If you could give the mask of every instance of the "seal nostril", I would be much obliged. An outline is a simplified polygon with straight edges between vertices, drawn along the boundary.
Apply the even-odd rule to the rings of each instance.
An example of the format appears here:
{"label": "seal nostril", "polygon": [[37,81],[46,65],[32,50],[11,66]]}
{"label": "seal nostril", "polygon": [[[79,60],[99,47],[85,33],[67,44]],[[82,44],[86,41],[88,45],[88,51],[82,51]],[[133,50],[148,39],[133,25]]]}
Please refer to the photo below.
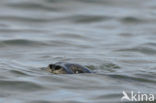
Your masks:
{"label": "seal nostril", "polygon": [[49,64],[49,68],[51,69],[55,68],[55,65],[53,64]]}

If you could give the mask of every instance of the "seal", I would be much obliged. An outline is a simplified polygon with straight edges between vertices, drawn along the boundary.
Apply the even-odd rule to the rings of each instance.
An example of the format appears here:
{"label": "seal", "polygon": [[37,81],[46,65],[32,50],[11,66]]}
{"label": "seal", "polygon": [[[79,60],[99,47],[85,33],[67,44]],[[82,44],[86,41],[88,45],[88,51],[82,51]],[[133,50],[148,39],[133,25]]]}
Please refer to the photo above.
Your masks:
{"label": "seal", "polygon": [[86,73],[92,73],[92,71],[88,69],[88,68],[78,64],[73,63],[61,62],[57,62],[54,64],[49,64],[47,68],[46,69],[50,72],[56,74],[71,74]]}

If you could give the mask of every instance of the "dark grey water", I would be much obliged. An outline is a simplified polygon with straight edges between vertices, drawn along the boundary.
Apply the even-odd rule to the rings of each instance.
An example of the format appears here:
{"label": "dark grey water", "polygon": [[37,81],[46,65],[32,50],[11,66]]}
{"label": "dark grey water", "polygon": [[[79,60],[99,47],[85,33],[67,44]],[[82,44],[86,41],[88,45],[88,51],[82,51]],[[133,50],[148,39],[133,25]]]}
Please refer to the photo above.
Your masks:
{"label": "dark grey water", "polygon": [[[143,93],[151,93],[156,95],[156,0],[1,0],[0,3],[0,103],[117,103],[121,102],[122,92],[124,91],[129,92],[133,91],[136,93],[140,92]],[[44,67],[50,63],[54,63],[58,61],[73,62],[88,66],[97,72],[94,74],[62,75],[53,75],[39,68]]]}

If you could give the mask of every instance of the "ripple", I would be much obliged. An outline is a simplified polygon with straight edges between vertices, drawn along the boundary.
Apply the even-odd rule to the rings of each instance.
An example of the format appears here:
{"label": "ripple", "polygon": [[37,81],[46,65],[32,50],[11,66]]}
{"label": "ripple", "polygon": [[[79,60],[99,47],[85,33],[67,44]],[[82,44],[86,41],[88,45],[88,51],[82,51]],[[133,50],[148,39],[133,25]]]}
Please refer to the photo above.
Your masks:
{"label": "ripple", "polygon": [[10,15],[12,16],[0,16],[0,20],[11,21],[20,21],[24,23],[25,22],[35,22],[33,23],[38,22],[40,23],[45,22],[49,22],[50,20],[49,19],[39,18],[34,17],[20,16],[16,16]]}
{"label": "ripple", "polygon": [[30,82],[26,81],[20,81],[6,80],[0,80],[0,86],[1,88],[0,89],[4,89],[14,91],[20,90],[21,91],[28,92],[32,91],[30,92],[39,90],[43,89],[43,87],[35,83]]}
{"label": "ripple", "polygon": [[44,0],[47,2],[51,3],[62,2],[62,0]]}
{"label": "ripple", "polygon": [[88,40],[89,40],[89,38],[85,36],[80,34],[74,34],[70,33],[64,34],[66,33],[62,34],[58,34],[57,36],[64,38],[73,39]]}
{"label": "ripple", "polygon": [[[34,100],[29,102],[30,103],[61,103],[59,102],[54,101],[52,102],[53,101],[41,100]],[[26,101],[26,103],[27,103],[27,102]]]}
{"label": "ripple", "polygon": [[111,19],[111,17],[103,16],[99,16],[85,15],[76,15],[78,16],[74,16],[70,17],[72,18],[74,22],[79,23],[88,23],[97,22],[104,21],[110,19]]}
{"label": "ripple", "polygon": [[63,100],[61,101],[63,102],[58,101],[54,101],[50,100],[52,101],[41,100],[37,100],[35,101],[31,101],[28,103],[63,103],[61,102],[66,103],[83,103],[75,100],[76,101],[72,100],[74,101],[69,101],[65,100],[67,101]]}
{"label": "ripple", "polygon": [[133,17],[123,17],[125,18],[121,18],[120,21],[124,23],[140,23],[146,21],[139,18]]}
{"label": "ripple", "polygon": [[14,3],[6,4],[9,6],[14,8],[27,9],[27,10],[30,9],[37,10],[41,10],[50,11],[48,10],[53,11],[59,11],[60,9],[59,7],[59,9],[55,7],[54,7],[51,5],[45,5],[44,3],[36,2],[32,3],[34,2],[29,3],[31,2],[22,2],[20,3]]}
{"label": "ripple", "polygon": [[22,71],[16,70],[10,70],[10,72],[19,76],[19,75],[22,76],[30,76],[28,74]]}
{"label": "ripple", "polygon": [[142,44],[148,47],[151,47],[156,48],[156,43],[152,42],[147,43],[144,44]]}
{"label": "ripple", "polygon": [[101,4],[108,4],[110,2],[106,0],[97,0],[99,1],[95,0],[77,0],[84,3],[92,3],[96,4],[94,3]]}
{"label": "ripple", "polygon": [[14,39],[12,40],[4,40],[2,41],[1,39],[0,44],[1,45],[14,46],[43,46],[47,45],[47,44],[40,41],[29,40],[23,39]]}
{"label": "ripple", "polygon": [[132,81],[130,82],[134,81],[146,83],[147,82],[152,83],[156,83],[156,81],[154,80],[146,79],[148,78],[137,77],[125,75],[117,75],[113,74],[111,75],[112,74],[108,75],[113,78],[120,79],[121,80],[130,81],[128,82]]}
{"label": "ripple", "polygon": [[110,72],[114,72],[119,69],[121,68],[121,67],[113,63],[105,63],[98,66],[94,65],[89,65],[85,66],[95,71],[96,72],[101,74],[107,72],[105,71]]}
{"label": "ripple", "polygon": [[[81,48],[92,48],[92,46],[86,44],[82,44],[78,41],[77,43],[75,39],[71,40],[52,40],[48,41],[48,45],[49,44],[54,47],[58,48],[59,47],[67,47],[71,48],[72,47],[76,47],[80,49]],[[71,51],[66,51],[69,52]],[[65,50],[64,52],[66,52]],[[75,41],[74,42],[74,40],[75,40]],[[83,42],[83,41],[82,40],[82,42]]]}
{"label": "ripple", "polygon": [[138,46],[136,47],[124,49],[120,49],[115,51],[123,51],[125,52],[129,51],[133,52],[137,52],[149,55],[156,55],[155,52],[156,54],[156,49],[149,47]]}

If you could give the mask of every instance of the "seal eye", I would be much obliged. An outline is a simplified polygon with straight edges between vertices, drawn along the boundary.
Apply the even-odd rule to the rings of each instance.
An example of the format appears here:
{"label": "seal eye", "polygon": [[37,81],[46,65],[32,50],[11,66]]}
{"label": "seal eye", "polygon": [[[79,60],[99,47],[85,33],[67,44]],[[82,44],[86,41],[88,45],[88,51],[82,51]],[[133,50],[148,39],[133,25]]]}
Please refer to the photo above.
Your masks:
{"label": "seal eye", "polygon": [[49,64],[49,68],[51,69],[55,68],[55,65],[53,64]]}
{"label": "seal eye", "polygon": [[55,70],[59,70],[61,67],[60,66],[56,66],[55,69]]}

